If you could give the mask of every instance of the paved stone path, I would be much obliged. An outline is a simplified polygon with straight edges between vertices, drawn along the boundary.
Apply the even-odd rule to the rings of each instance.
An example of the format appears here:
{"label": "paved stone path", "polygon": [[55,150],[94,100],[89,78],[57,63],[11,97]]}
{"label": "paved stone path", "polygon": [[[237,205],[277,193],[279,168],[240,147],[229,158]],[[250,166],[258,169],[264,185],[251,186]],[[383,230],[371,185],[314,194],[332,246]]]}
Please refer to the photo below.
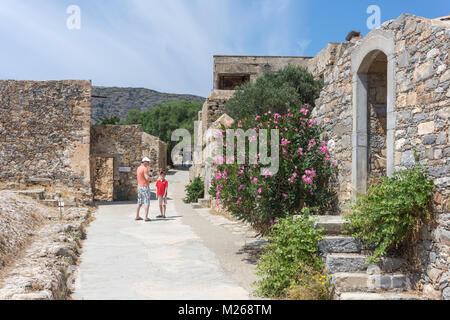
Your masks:
{"label": "paved stone path", "polygon": [[134,221],[136,203],[117,203],[101,205],[87,231],[87,238],[84,243],[81,263],[77,276],[74,299],[252,299],[252,289],[251,284],[256,278],[254,274],[254,263],[242,249],[243,245],[247,245],[258,242],[255,234],[244,225],[229,220],[221,216],[210,214],[208,209],[193,209],[182,201],[184,194],[184,185],[188,180],[188,171],[171,171],[167,177],[169,184],[169,197],[166,220],[157,220],[153,218],[160,213],[155,200],[151,204],[150,215],[153,222]]}

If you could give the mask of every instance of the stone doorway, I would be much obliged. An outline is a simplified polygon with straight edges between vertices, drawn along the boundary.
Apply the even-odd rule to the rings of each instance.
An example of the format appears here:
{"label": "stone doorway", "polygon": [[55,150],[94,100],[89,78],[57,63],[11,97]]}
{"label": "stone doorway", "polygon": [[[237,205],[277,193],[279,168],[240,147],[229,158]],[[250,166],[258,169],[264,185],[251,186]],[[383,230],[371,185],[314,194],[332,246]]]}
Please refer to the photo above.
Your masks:
{"label": "stone doorway", "polygon": [[395,98],[394,64],[393,60],[394,48],[394,39],[392,34],[381,30],[374,30],[367,36],[352,54],[353,90],[353,123],[352,146],[352,181],[353,195],[366,192],[369,184],[374,182],[382,176],[391,176],[394,168],[394,140],[395,118],[394,108]]}
{"label": "stone doorway", "polygon": [[106,201],[110,202],[114,200],[114,158],[102,157],[95,157],[94,162],[93,169],[93,186],[92,184],[93,191],[94,201]]}

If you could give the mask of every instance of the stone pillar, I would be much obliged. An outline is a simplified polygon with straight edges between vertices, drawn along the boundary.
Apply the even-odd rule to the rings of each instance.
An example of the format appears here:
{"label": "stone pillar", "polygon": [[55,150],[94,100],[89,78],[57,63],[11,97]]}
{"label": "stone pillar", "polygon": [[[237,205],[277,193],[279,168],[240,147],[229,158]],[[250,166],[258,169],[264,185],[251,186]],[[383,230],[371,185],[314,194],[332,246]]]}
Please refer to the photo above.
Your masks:
{"label": "stone pillar", "polygon": [[355,73],[353,76],[353,123],[352,146],[352,185],[354,194],[357,193],[365,193],[367,189],[367,178],[368,156],[367,149],[368,151],[367,142],[368,142],[367,135],[367,75]]}

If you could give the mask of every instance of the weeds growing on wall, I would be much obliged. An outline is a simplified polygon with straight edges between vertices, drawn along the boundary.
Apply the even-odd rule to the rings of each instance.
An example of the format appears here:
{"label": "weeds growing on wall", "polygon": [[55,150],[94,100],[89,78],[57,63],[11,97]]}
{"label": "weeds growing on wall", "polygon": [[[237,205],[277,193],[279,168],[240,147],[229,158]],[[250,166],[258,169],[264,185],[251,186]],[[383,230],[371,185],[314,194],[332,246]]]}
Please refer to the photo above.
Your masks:
{"label": "weeds growing on wall", "polygon": [[297,275],[297,278],[291,284],[287,292],[287,298],[291,300],[334,300],[334,285],[332,284],[331,277],[326,274],[325,272],[317,271],[310,267],[306,265],[302,265],[301,269],[301,273]]}
{"label": "weeds growing on wall", "polygon": [[317,243],[322,239],[321,232],[323,230],[314,228],[314,221],[304,209],[296,219],[291,215],[272,222],[272,226],[268,237],[269,242],[265,247],[265,253],[261,256],[260,261],[256,269],[258,275],[263,277],[255,283],[259,287],[255,294],[266,297],[285,297],[290,286],[294,280],[302,279],[300,277],[312,277],[323,269],[322,262],[318,255]]}
{"label": "weeds growing on wall", "polygon": [[374,262],[380,257],[386,256],[390,250],[402,245],[412,234],[417,225],[425,218],[429,216],[428,208],[430,203],[433,189],[433,181],[427,179],[425,172],[420,166],[414,168],[401,171],[394,174],[392,178],[384,177],[380,184],[372,185],[366,193],[358,196],[355,204],[352,208],[352,212],[345,218],[350,222],[347,232],[360,239],[368,248],[372,248],[374,251],[368,263]]}

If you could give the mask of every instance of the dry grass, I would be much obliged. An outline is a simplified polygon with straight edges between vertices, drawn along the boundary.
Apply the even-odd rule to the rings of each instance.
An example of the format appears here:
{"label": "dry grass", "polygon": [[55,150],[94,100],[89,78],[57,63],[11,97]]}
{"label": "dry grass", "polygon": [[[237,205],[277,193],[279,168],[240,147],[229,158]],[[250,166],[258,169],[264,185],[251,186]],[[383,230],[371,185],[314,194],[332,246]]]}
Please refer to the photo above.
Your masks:
{"label": "dry grass", "polygon": [[25,247],[32,236],[35,230],[46,222],[46,217],[54,209],[38,203],[38,202],[28,197],[19,195],[9,191],[0,191],[0,268],[5,267],[17,253]]}

